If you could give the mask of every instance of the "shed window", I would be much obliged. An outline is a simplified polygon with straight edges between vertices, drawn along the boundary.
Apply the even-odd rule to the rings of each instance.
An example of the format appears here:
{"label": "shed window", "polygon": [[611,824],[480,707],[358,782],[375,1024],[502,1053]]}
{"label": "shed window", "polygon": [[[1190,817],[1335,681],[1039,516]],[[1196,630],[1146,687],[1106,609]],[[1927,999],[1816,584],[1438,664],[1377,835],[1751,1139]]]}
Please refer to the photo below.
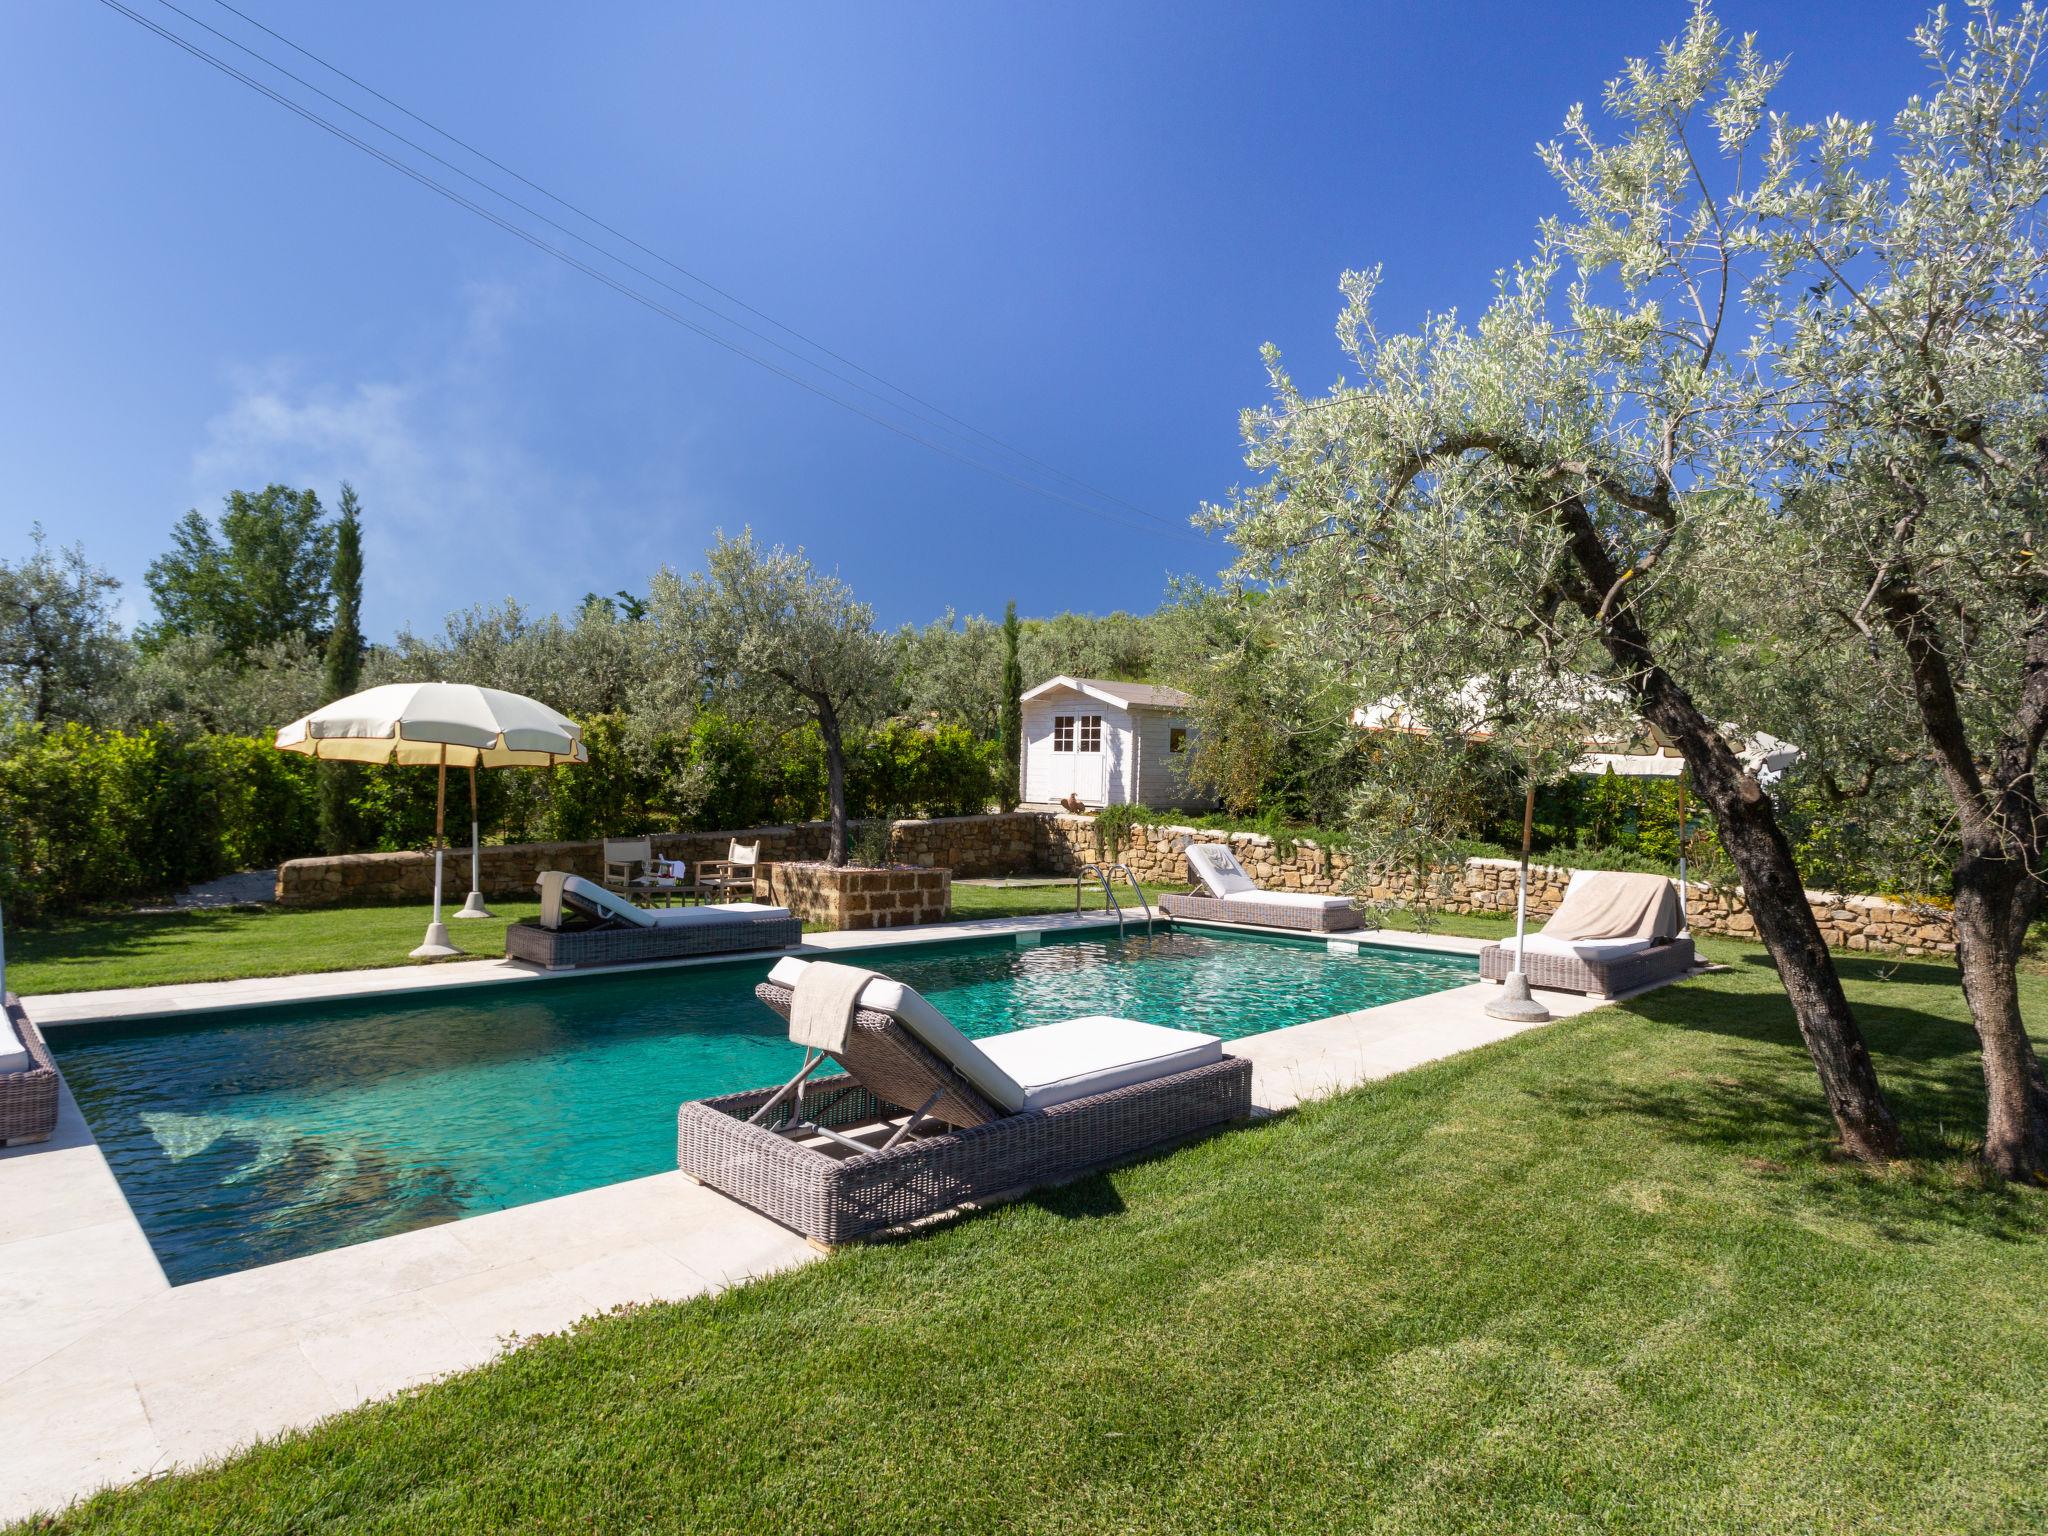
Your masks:
{"label": "shed window", "polygon": [[1171,727],[1169,733],[1169,750],[1171,754],[1182,754],[1186,751],[1188,732],[1186,727]]}
{"label": "shed window", "polygon": [[1053,743],[1052,750],[1057,753],[1067,753],[1074,751],[1075,733],[1075,718],[1070,715],[1060,715],[1053,718]]}
{"label": "shed window", "polygon": [[1102,718],[1098,715],[1080,716],[1079,727],[1079,751],[1083,753],[1099,753],[1102,749]]}

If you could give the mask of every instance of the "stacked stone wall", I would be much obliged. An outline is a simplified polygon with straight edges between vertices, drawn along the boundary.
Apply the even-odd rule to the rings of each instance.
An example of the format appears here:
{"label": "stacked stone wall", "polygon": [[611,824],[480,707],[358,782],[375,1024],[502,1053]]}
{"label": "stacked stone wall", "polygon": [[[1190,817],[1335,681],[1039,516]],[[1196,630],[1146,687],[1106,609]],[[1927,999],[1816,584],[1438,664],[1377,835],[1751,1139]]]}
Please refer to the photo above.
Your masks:
{"label": "stacked stone wall", "polygon": [[[1070,873],[1107,856],[1093,816],[1021,811],[1008,814],[898,821],[892,825],[891,860],[945,871],[958,878]],[[1351,892],[1396,905],[1414,900],[1414,877],[1382,870],[1365,870],[1354,883],[1352,854],[1302,839],[1284,852],[1266,835],[1161,824],[1133,826],[1118,857],[1147,885],[1183,887],[1189,880],[1184,848],[1193,840],[1227,843],[1257,883],[1269,889],[1324,893]],[[294,860],[278,873],[277,900],[290,907],[428,900],[432,890],[432,858],[426,853],[410,852]],[[1953,955],[1953,919],[1939,906],[1811,890],[1807,895],[1828,943],[1843,949],[1910,955]],[[830,847],[827,823],[714,832],[655,834],[655,855],[695,863],[726,857],[731,842],[759,842],[764,864],[822,861]],[[602,843],[593,841],[487,847],[482,852],[482,885],[487,898],[531,895],[541,870],[559,869],[597,879],[602,873]],[[1433,876],[1439,906],[1456,913],[1513,911],[1517,868],[1512,860],[1474,859]],[[1740,887],[1691,881],[1685,892],[1692,931],[1753,939],[1756,931]],[[1539,919],[1554,911],[1571,876],[1568,868],[1540,864],[1532,869],[1530,911]],[[468,850],[457,848],[448,853],[447,896],[458,904],[468,884]]]}
{"label": "stacked stone wall", "polygon": [[[1181,888],[1191,880],[1184,852],[1190,842],[1226,843],[1255,882],[1263,888],[1326,894],[1348,892],[1393,905],[1407,905],[1416,895],[1413,875],[1371,868],[1353,883],[1354,856],[1304,839],[1283,853],[1267,835],[1162,824],[1134,826],[1118,856],[1145,884]],[[1955,945],[1952,916],[1941,906],[1811,889],[1806,894],[1826,941],[1835,948],[1905,955],[1954,955]],[[1515,860],[1475,858],[1433,876],[1438,907],[1455,913],[1513,913],[1518,867]],[[1757,931],[1740,887],[1696,881],[1686,883],[1687,919],[1692,932],[1753,939]],[[1107,857],[1092,816],[1047,816],[1048,863],[1063,873]],[[1556,910],[1572,875],[1569,867],[1534,865],[1531,871],[1529,911],[1538,921]]]}
{"label": "stacked stone wall", "polygon": [[[946,868],[963,878],[1032,872],[1043,867],[1046,844],[1041,815],[1022,813],[897,821],[892,824],[891,859],[896,862]],[[294,907],[430,900],[434,865],[430,852],[410,851],[299,859],[280,868],[275,895],[280,904]],[[726,858],[733,842],[759,843],[763,862],[823,860],[829,851],[830,824],[815,822],[724,831],[650,834],[655,856],[691,864]],[[602,840],[485,846],[479,859],[481,888],[487,897],[530,897],[542,870],[559,870],[598,880],[603,874]],[[445,892],[458,903],[469,885],[469,850],[459,845],[446,852]]]}
{"label": "stacked stone wall", "polygon": [[808,862],[766,865],[755,878],[755,898],[788,908],[800,919],[840,931],[911,926],[945,921],[950,911],[951,872],[943,868],[917,867],[867,868]]}

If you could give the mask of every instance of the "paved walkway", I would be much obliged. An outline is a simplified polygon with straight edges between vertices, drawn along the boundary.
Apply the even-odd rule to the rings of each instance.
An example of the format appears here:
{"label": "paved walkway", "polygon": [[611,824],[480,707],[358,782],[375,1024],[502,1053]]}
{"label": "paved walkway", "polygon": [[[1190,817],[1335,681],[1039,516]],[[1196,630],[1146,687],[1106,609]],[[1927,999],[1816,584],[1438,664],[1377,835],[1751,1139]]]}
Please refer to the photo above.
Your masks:
{"label": "paved walkway", "polygon": [[[821,1258],[797,1234],[671,1172],[171,1288],[67,1089],[56,1138],[40,1146],[0,1150],[0,1391],[13,1406],[0,1445],[0,1521],[66,1503],[99,1487],[221,1457],[250,1442],[494,1358],[507,1344],[628,1303],[678,1301]],[[1233,1042],[1230,1050],[1255,1062],[1254,1104],[1269,1112],[1520,1032],[1482,1013],[1492,987],[1479,983]],[[30,1015],[52,1032],[85,1020],[503,980],[543,985],[563,977],[496,960],[442,966],[29,999]],[[991,920],[902,933],[814,935],[806,948],[832,950],[1106,923],[1090,916]],[[1478,941],[1367,934],[1356,943],[1472,953]],[[1598,1006],[1587,999],[1543,994],[1560,1015]]]}
{"label": "paved walkway", "polygon": [[132,910],[141,914],[157,914],[178,911],[270,904],[274,902],[277,870],[273,869],[239,872],[196,884],[173,896],[170,902],[138,906]]}

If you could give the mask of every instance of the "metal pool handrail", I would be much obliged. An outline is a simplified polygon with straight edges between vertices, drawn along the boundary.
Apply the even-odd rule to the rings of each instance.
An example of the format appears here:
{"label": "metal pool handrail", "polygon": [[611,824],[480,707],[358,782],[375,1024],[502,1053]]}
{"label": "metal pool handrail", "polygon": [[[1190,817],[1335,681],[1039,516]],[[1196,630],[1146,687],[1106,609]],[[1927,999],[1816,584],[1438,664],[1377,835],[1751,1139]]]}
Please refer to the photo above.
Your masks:
{"label": "metal pool handrail", "polygon": [[1106,864],[1087,863],[1077,868],[1075,876],[1075,914],[1081,914],[1081,886],[1084,878],[1092,874],[1102,884],[1107,908],[1115,913],[1119,927],[1119,937],[1124,935],[1126,918],[1120,903],[1115,896],[1112,886],[1111,876],[1120,872],[1130,885],[1137,897],[1145,916],[1146,931],[1149,936],[1153,932],[1154,915],[1140,884],[1128,863]]}

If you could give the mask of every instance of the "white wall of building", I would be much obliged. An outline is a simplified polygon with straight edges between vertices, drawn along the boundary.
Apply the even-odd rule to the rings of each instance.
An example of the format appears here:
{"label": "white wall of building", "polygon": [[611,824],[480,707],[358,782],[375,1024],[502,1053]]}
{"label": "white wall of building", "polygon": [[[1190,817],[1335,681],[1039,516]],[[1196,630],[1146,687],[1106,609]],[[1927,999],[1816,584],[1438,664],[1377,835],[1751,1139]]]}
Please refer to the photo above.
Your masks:
{"label": "white wall of building", "polygon": [[[1024,747],[1023,800],[1040,803],[1058,802],[1072,792],[1088,805],[1119,803],[1130,798],[1134,744],[1130,712],[1073,690],[1057,689],[1024,703]],[[1075,747],[1080,747],[1086,718],[1100,720],[1100,747],[1097,752],[1055,751],[1055,721],[1061,716],[1075,720]]]}
{"label": "white wall of building", "polygon": [[[1161,808],[1205,803],[1180,785],[1170,748],[1172,729],[1186,729],[1186,719],[1163,711],[1142,708],[1130,709],[1061,687],[1023,703],[1024,748],[1021,798],[1029,803],[1056,804],[1072,792],[1090,806],[1138,801]],[[1101,720],[1100,752],[1055,752],[1055,720],[1061,716],[1075,719],[1075,746],[1080,747],[1087,716]]]}
{"label": "white wall of building", "polygon": [[1133,711],[1136,736],[1137,785],[1135,799],[1145,805],[1157,808],[1189,807],[1208,804],[1208,797],[1192,792],[1184,783],[1179,769],[1185,761],[1185,749],[1181,755],[1172,752],[1173,731],[1189,732],[1188,718],[1162,710],[1141,709]]}

